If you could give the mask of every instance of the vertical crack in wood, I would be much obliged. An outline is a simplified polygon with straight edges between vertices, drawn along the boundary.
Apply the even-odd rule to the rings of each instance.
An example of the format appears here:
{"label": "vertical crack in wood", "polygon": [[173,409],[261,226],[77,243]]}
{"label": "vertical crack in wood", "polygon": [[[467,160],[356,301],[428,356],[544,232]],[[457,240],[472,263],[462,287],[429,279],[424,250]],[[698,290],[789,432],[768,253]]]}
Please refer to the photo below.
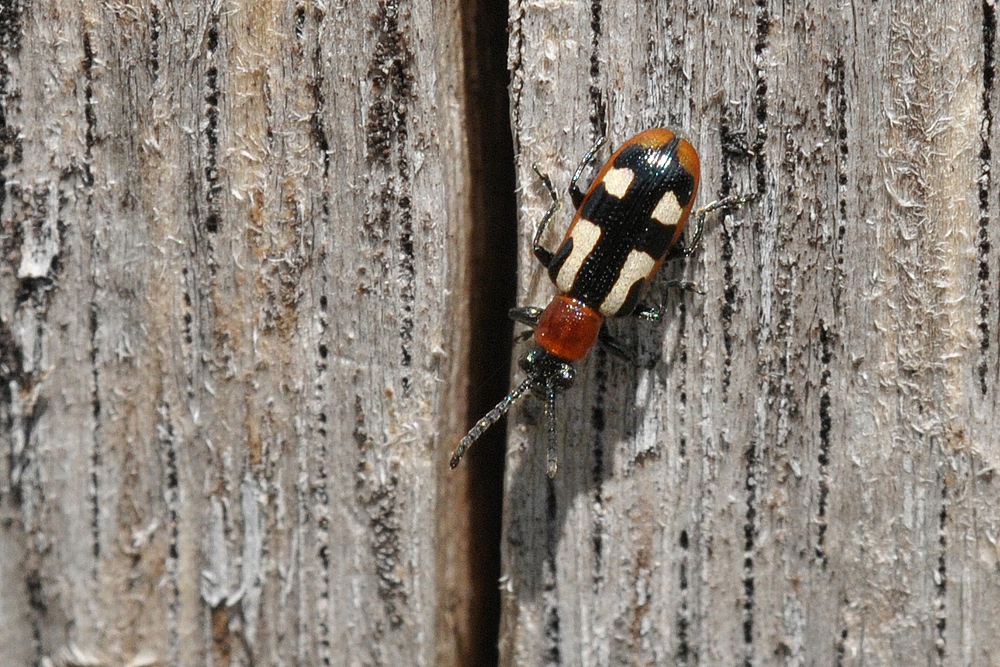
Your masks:
{"label": "vertical crack in wood", "polygon": [[992,297],[990,263],[991,248],[990,229],[990,196],[992,181],[992,158],[991,147],[993,114],[992,109],[992,96],[994,92],[995,74],[996,10],[991,0],[982,0],[983,21],[982,32],[983,52],[980,142],[979,211],[977,246],[979,305],[978,326],[980,335],[979,358],[976,368],[981,395],[985,396],[987,392],[987,373],[989,366],[988,352],[991,345],[990,310]]}
{"label": "vertical crack in wood", "polygon": [[[514,344],[513,326],[506,313],[514,305],[517,286],[518,238],[515,157],[515,136],[510,127],[517,126],[520,89],[520,23],[524,13],[500,0],[476,0],[461,4],[464,76],[465,128],[468,149],[470,214],[465,259],[468,302],[468,336],[466,419],[469,425],[497,404],[510,388],[509,371]],[[469,665],[492,665],[498,662],[501,596],[499,589],[504,474],[506,458],[506,431],[500,427],[487,431],[464,461],[465,475],[463,494],[467,540],[456,548],[467,562],[468,583],[458,582],[458,589],[469,587],[460,643],[460,660]]]}

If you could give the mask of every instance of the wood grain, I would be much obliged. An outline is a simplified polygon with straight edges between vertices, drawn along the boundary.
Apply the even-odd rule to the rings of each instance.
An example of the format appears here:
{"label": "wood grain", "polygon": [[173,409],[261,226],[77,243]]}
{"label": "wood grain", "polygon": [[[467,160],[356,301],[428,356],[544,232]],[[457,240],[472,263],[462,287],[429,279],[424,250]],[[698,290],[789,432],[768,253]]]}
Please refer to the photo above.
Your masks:
{"label": "wood grain", "polygon": [[[480,568],[482,477],[447,470],[448,453],[468,424],[467,403],[482,400],[484,342],[505,339],[503,291],[482,257],[512,238],[472,203],[510,195],[493,177],[490,121],[474,71],[478,4],[421,0],[77,3],[39,0],[0,6],[0,663],[7,665],[443,665],[480,663],[491,654],[480,603],[495,577]],[[640,356],[637,368],[599,351],[579,365],[577,384],[559,403],[560,473],[546,479],[543,407],[527,398],[509,419],[501,566],[500,664],[997,665],[998,645],[998,290],[995,86],[996,11],[991,4],[930,5],[514,0],[509,14],[510,113],[518,183],[520,305],[543,305],[553,289],[530,255],[530,236],[547,203],[533,161],[564,190],[579,159],[600,133],[616,145],[640,129],[665,124],[688,137],[702,154],[701,205],[729,193],[755,193],[756,202],[711,221],[701,255],[666,267],[649,300],[667,306],[662,322],[614,321],[612,331]],[[672,292],[665,282],[694,279],[706,295]],[[546,240],[553,247],[570,217],[565,209]]]}
{"label": "wood grain", "polygon": [[115,665],[276,664],[434,664],[455,662],[468,586],[462,550],[437,548],[440,543],[462,544],[463,514],[446,511],[462,477],[446,474],[447,441],[462,427],[465,330],[450,325],[463,319],[467,199],[460,15],[456,3],[73,3],[53,0],[3,6],[4,194],[0,316],[3,350],[3,556],[3,664]]}
{"label": "wood grain", "polygon": [[662,124],[683,131],[702,152],[702,204],[730,192],[756,192],[758,201],[711,224],[699,258],[664,273],[698,281],[706,296],[655,289],[650,299],[667,303],[669,317],[662,324],[615,322],[612,329],[636,348],[645,363],[636,369],[600,351],[585,363],[560,406],[560,474],[548,482],[540,401],[521,407],[511,427],[504,526],[502,664],[994,664],[997,610],[996,411],[996,187],[991,183],[995,13],[987,4],[959,8],[817,7],[807,3],[715,3],[707,12],[699,3],[519,2],[512,9],[513,112],[522,187],[522,301],[541,306],[552,289],[529,259],[528,239],[546,199],[528,166],[535,160],[564,188],[577,160],[606,125],[613,146],[644,128]]}

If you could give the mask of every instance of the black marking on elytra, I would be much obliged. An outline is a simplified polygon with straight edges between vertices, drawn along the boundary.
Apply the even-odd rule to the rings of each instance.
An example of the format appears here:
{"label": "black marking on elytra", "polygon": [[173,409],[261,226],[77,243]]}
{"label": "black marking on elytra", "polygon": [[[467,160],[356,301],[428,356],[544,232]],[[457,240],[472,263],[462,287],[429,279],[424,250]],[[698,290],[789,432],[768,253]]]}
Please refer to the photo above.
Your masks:
{"label": "black marking on elytra", "polygon": [[991,344],[990,312],[992,296],[990,262],[991,249],[990,228],[990,196],[992,181],[992,154],[991,147],[993,112],[991,103],[995,82],[995,46],[997,30],[996,9],[990,0],[982,0],[983,20],[982,34],[983,50],[982,89],[980,136],[979,214],[977,240],[979,307],[978,327],[980,335],[980,354],[976,369],[981,393],[984,397],[987,392],[987,373],[989,365],[987,354]]}
{"label": "black marking on elytra", "polygon": [[682,208],[690,202],[694,189],[694,178],[680,163],[676,156],[679,139],[675,138],[665,146],[647,149],[639,144],[627,145],[614,160],[615,168],[628,168],[634,172],[633,182],[621,199],[608,194],[602,181],[595,185],[581,207],[580,216],[599,226],[602,231],[601,237],[586,258],[576,276],[568,295],[597,310],[615,284],[628,256],[633,250],[644,251],[657,261],[667,254],[676,234],[676,226],[662,224],[650,217],[665,192],[673,192]]}
{"label": "black marking on elytra", "polygon": [[831,481],[829,469],[831,445],[831,429],[830,364],[832,357],[829,329],[822,319],[819,324],[821,355],[820,403],[819,407],[820,425],[820,448],[818,460],[819,494],[816,520],[817,530],[815,556],[825,570],[828,566],[829,556],[825,549],[825,539],[828,526],[826,514]]}
{"label": "black marking on elytra", "polygon": [[219,176],[218,155],[218,139],[220,115],[219,105],[221,93],[218,80],[219,72],[215,63],[219,37],[219,13],[212,13],[208,27],[206,61],[210,64],[205,72],[204,94],[205,110],[205,127],[204,131],[205,153],[204,177],[206,187],[205,194],[207,209],[204,227],[209,234],[218,233],[221,220],[221,202],[222,186]]}
{"label": "black marking on elytra", "polygon": [[547,269],[551,280],[554,284],[563,265],[572,252],[574,242],[572,236],[567,236],[550,260]]}

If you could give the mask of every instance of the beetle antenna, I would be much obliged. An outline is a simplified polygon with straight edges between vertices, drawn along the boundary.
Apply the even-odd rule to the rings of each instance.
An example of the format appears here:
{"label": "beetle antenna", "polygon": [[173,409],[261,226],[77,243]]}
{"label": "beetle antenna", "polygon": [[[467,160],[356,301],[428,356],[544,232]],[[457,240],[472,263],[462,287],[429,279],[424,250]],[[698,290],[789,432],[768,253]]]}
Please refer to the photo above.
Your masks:
{"label": "beetle antenna", "polygon": [[554,382],[550,379],[547,385],[546,409],[548,429],[547,466],[547,474],[550,479],[554,478],[557,472],[558,466],[556,455],[556,443],[555,410],[556,394]]}
{"label": "beetle antenna", "polygon": [[476,423],[462,440],[452,454],[450,461],[450,468],[455,469],[459,464],[461,459],[465,453],[478,438],[508,412],[511,407],[532,385],[534,378],[529,376],[517,387],[508,394],[491,410]]}

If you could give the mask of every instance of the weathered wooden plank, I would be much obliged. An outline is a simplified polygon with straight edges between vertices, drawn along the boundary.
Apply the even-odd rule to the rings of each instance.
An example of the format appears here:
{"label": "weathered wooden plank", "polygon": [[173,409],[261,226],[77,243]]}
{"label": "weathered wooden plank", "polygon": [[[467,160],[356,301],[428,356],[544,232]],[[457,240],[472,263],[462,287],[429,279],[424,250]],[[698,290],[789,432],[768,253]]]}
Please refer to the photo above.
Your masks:
{"label": "weathered wooden plank", "polygon": [[22,563],[0,570],[5,597],[0,662],[75,664],[434,664],[455,662],[467,608],[463,552],[439,543],[461,544],[465,518],[450,508],[462,477],[445,476],[443,436],[462,427],[463,319],[468,170],[465,150],[461,15],[453,2],[71,3],[52,0],[3,7],[4,192],[0,314],[4,523],[0,551]]}
{"label": "weathered wooden plank", "polygon": [[996,95],[982,68],[996,41],[992,7],[817,7],[807,3],[716,4],[523,2],[512,5],[513,112],[522,187],[523,302],[542,304],[552,289],[529,257],[528,238],[546,200],[528,167],[535,160],[562,186],[606,118],[613,144],[655,123],[681,128],[703,153],[702,203],[730,191],[759,191],[760,200],[711,227],[700,258],[665,273],[697,279],[707,296],[653,291],[672,315],[662,324],[614,323],[648,363],[638,370],[600,352],[584,363],[560,407],[561,469],[554,483],[546,481],[541,407],[528,401],[512,421],[505,511],[502,664],[992,664],[996,631],[996,407],[996,190],[988,179],[995,148],[989,119]]}

